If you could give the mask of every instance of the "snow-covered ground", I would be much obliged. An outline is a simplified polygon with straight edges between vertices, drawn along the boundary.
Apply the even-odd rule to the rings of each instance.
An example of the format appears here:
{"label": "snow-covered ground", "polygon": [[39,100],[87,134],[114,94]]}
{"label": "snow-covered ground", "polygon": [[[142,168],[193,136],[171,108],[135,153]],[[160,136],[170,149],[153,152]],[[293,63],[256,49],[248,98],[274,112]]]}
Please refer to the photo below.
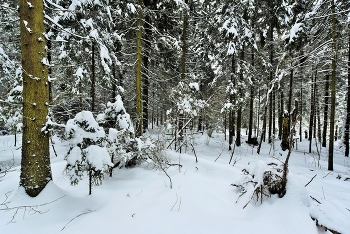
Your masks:
{"label": "snow-covered ground", "polygon": [[315,224],[310,215],[317,218],[319,222],[341,233],[350,233],[350,159],[343,156],[340,148],[336,147],[334,159],[334,172],[327,171],[327,150],[323,148],[319,160],[315,145],[312,154],[308,154],[308,141],[298,142],[298,149],[291,154],[286,196],[281,199],[274,195],[262,203],[254,202],[255,198],[243,209],[250,197],[239,197],[241,191],[230,185],[241,177],[243,168],[253,167],[259,164],[273,160],[284,160],[287,153],[280,150],[279,141],[275,142],[275,150],[268,144],[264,142],[261,154],[256,154],[256,149],[244,143],[241,147],[236,147],[231,164],[228,164],[232,153],[227,150],[228,144],[222,133],[214,133],[214,137],[209,139],[204,135],[196,135],[195,151],[198,158],[198,164],[190,147],[181,153],[168,150],[166,154],[174,165],[180,163],[183,167],[171,166],[167,171],[172,180],[173,187],[171,189],[169,178],[161,171],[156,171],[149,165],[144,164],[131,169],[115,169],[113,177],[106,178],[101,186],[93,188],[92,195],[88,196],[88,182],[87,177],[76,186],[71,186],[69,179],[63,172],[65,165],[64,156],[68,148],[68,144],[55,139],[55,147],[59,157],[51,153],[53,180],[37,198],[31,198],[18,188],[20,171],[20,135],[16,147],[13,146],[15,136],[0,136],[0,169],[11,165],[13,157],[15,165],[6,175],[0,174],[0,214],[0,233],[128,233],[251,233],[265,233],[274,234],[289,233],[298,234],[327,233]]}

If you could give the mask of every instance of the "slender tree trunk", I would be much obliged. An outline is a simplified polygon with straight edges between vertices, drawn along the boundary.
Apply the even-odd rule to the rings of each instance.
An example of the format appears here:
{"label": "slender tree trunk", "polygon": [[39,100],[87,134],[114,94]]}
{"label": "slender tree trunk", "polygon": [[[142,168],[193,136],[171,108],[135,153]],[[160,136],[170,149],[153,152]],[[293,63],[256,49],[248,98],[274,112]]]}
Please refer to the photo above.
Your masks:
{"label": "slender tree trunk", "polygon": [[[241,101],[238,102],[237,119],[237,125],[236,146],[241,146],[241,129],[242,121],[241,123],[242,117],[242,105]],[[242,82],[243,80],[243,66],[244,56],[245,51],[244,50],[244,44],[241,52],[240,61],[241,66],[240,71],[240,79],[239,77],[240,82],[238,83]],[[241,97],[243,96],[242,92],[242,88],[240,84],[239,84],[238,91],[239,89],[238,93],[240,96]]]}
{"label": "slender tree trunk", "polygon": [[111,102],[115,102],[116,92],[116,81],[117,83],[116,74],[116,66],[114,62],[113,61],[112,68],[112,73],[113,77],[112,86],[112,94],[110,100]]}
{"label": "slender tree trunk", "polygon": [[96,80],[95,73],[95,43],[93,40],[92,45],[92,55],[91,59],[92,64],[91,65],[91,90],[90,94],[91,100],[91,112],[94,112],[95,110],[95,84]]}
{"label": "slender tree trunk", "polygon": [[142,39],[143,16],[142,8],[143,4],[143,0],[138,0],[139,5],[138,14],[138,21],[137,25],[138,25],[137,33],[136,46],[137,46],[136,51],[137,49],[136,58],[136,118],[137,116],[136,125],[136,136],[141,136],[143,132],[142,111],[142,92],[141,90],[142,86],[141,81],[142,83]]}
{"label": "slender tree trunk", "polygon": [[[187,36],[188,18],[187,11],[184,11],[183,14],[183,20],[182,39],[181,37],[182,42],[182,46],[181,63],[181,80],[182,82],[185,81],[186,77],[186,59],[188,46],[187,45]],[[180,110],[179,117],[179,127],[180,133],[179,131],[180,141],[183,137],[183,132],[181,129],[183,128],[184,122],[184,115],[183,110]],[[185,0],[185,3],[188,4],[188,0]],[[180,151],[181,153],[181,148]]]}
{"label": "slender tree trunk", "polygon": [[[289,93],[288,108],[288,114],[290,115],[292,110],[291,107],[292,100],[293,96],[292,97],[293,85],[293,69],[291,69],[289,84]],[[289,119],[288,128],[290,129],[292,119],[290,117]],[[292,67],[292,64],[291,65]],[[289,130],[288,131],[289,133]]]}
{"label": "slender tree trunk", "polygon": [[303,95],[303,86],[302,88],[303,84],[302,82],[303,76],[301,79],[300,94],[300,99],[299,106],[300,118],[299,131],[300,143],[302,140],[302,115],[303,111],[302,111]]}
{"label": "slender tree trunk", "polygon": [[[143,91],[142,95],[143,99],[143,132],[145,132],[148,127],[148,119],[149,93],[149,64],[151,45],[151,38],[152,34],[151,25],[151,19],[149,11],[145,17],[144,32],[144,40],[143,67],[144,65],[142,80],[143,78]],[[153,8],[151,3],[149,1],[145,1],[145,7],[149,9]]]}
{"label": "slender tree trunk", "polygon": [[[272,130],[273,126],[272,125],[272,121],[276,121],[272,118],[274,117],[272,111],[273,107],[273,103],[274,88],[269,95],[269,124],[268,131],[269,129],[268,138],[268,142],[271,143],[272,141]],[[273,36],[274,22],[271,21],[270,24],[269,36],[270,44],[270,58],[269,58],[271,66],[273,67],[273,45]],[[269,77],[271,83],[273,79],[273,72],[271,67],[270,69],[270,73]],[[271,8],[272,10],[272,5]],[[270,1],[269,3],[271,3]]]}
{"label": "slender tree trunk", "polygon": [[21,58],[22,62],[23,90],[23,124],[21,169],[20,180],[20,184],[29,196],[34,197],[38,195],[52,179],[50,163],[49,136],[41,130],[45,124],[48,113],[49,92],[48,81],[48,68],[46,58],[47,54],[46,49],[45,29],[44,20],[44,6],[43,1],[39,0],[31,1],[31,4],[24,0],[20,0],[20,27],[21,49],[22,53]]}
{"label": "slender tree trunk", "polygon": [[[230,108],[229,115],[229,150],[233,149],[232,148],[234,132],[234,124],[235,120],[234,116],[234,112],[232,108]],[[232,60],[231,67],[232,71],[231,76],[231,83],[234,84],[235,66],[235,58],[233,54],[232,56]],[[235,95],[232,93],[230,93],[230,102],[233,106],[235,99]]]}
{"label": "slender tree trunk", "polygon": [[283,109],[284,105],[283,98],[283,92],[281,87],[280,94],[280,98],[279,102],[280,101],[279,105],[278,124],[278,139],[281,140],[282,138],[282,131],[283,133],[282,129],[283,123],[282,125],[283,121]]}
{"label": "slender tree trunk", "polygon": [[[348,79],[347,84],[348,82],[347,93],[347,111],[345,128],[344,135],[345,152],[345,156],[348,157],[349,157],[349,140],[350,122],[350,34],[349,32],[349,36],[348,55]],[[350,24],[348,27],[350,28]]]}
{"label": "slender tree trunk", "polygon": [[263,126],[260,140],[259,145],[257,151],[258,154],[260,154],[261,147],[263,139],[263,137],[264,137],[266,133],[266,129],[267,117],[266,118],[267,114],[267,104],[266,104],[264,109],[263,122]]}
{"label": "slender tree trunk", "polygon": [[322,147],[326,147],[327,137],[328,119],[328,114],[329,96],[329,85],[330,87],[329,79],[331,77],[327,74],[325,77],[325,86],[324,103],[324,115],[323,126],[322,143]]}
{"label": "slender tree trunk", "polygon": [[313,133],[313,129],[314,123],[313,125],[314,117],[314,99],[315,91],[316,75],[311,86],[311,94],[310,111],[311,109],[310,114],[309,137],[309,153],[311,153],[312,139]]}
{"label": "slender tree trunk", "polygon": [[330,124],[330,132],[329,147],[328,166],[328,170],[333,171],[333,160],[334,140],[334,130],[335,108],[335,102],[336,96],[335,98],[336,84],[336,53],[337,55],[336,46],[336,42],[337,44],[336,37],[336,17],[334,0],[331,0],[332,16],[332,41],[333,39],[332,46],[332,66],[331,64],[332,70],[331,92],[331,103]]}

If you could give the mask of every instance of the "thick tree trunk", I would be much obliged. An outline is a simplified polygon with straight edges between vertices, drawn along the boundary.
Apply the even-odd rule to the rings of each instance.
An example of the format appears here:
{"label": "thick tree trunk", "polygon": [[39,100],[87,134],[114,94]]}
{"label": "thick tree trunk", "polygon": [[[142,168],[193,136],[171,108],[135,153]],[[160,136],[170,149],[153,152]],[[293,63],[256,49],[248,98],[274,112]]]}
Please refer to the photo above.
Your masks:
{"label": "thick tree trunk", "polygon": [[21,41],[23,80],[23,124],[21,169],[20,180],[20,184],[29,196],[34,197],[38,195],[44,188],[48,182],[52,180],[50,163],[49,140],[49,135],[45,133],[41,130],[45,124],[48,113],[49,92],[48,81],[48,68],[46,58],[46,40],[43,34],[45,33],[44,16],[44,5],[42,0],[33,0],[30,5],[26,0],[20,0],[20,33]]}
{"label": "thick tree trunk", "polygon": [[332,48],[332,71],[331,92],[331,103],[330,124],[330,134],[329,145],[328,166],[328,170],[332,171],[333,169],[333,160],[334,140],[334,129],[335,109],[335,102],[336,96],[335,98],[336,84],[336,53],[337,55],[336,46],[336,17],[334,0],[331,0],[332,16],[332,41],[333,39]]}
{"label": "thick tree trunk", "polygon": [[138,21],[137,25],[138,27],[137,31],[136,46],[136,78],[136,119],[137,117],[136,124],[136,136],[141,136],[143,132],[142,112],[142,90],[141,92],[142,84],[141,85],[142,77],[142,36],[143,18],[143,14],[142,10],[143,0],[138,0],[139,5],[138,14]]}

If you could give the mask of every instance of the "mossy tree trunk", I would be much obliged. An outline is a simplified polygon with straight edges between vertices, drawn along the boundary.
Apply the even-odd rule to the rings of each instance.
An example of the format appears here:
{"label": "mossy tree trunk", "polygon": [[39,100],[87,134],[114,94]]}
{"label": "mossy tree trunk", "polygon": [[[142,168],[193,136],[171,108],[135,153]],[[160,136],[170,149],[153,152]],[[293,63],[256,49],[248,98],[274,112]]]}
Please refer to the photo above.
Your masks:
{"label": "mossy tree trunk", "polygon": [[141,136],[143,132],[143,128],[142,113],[143,115],[142,106],[142,89],[141,91],[142,86],[141,81],[142,83],[142,39],[143,31],[142,33],[143,21],[143,11],[142,13],[143,0],[138,0],[139,5],[138,8],[138,20],[137,24],[138,28],[137,27],[136,50],[136,103],[136,133],[135,131],[136,136]]}
{"label": "mossy tree trunk", "polygon": [[46,117],[48,114],[49,92],[46,44],[46,40],[44,36],[45,31],[44,18],[44,5],[42,0],[32,0],[30,5],[26,0],[20,0],[20,30],[22,58],[23,80],[23,127],[22,152],[20,184],[29,196],[34,197],[38,195],[52,179],[50,163],[49,140],[49,135],[43,132],[42,129],[46,122]]}

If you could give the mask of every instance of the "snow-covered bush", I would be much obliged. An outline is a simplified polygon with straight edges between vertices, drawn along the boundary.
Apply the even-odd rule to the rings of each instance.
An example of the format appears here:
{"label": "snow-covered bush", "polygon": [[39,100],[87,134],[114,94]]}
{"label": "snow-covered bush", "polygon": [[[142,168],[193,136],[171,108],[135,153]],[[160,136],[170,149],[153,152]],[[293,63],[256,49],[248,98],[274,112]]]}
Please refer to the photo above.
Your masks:
{"label": "snow-covered bush", "polygon": [[105,172],[109,172],[109,168],[113,166],[108,151],[104,145],[105,135],[103,128],[98,125],[91,112],[87,111],[82,111],[77,114],[74,119],[70,119],[67,123],[65,131],[67,139],[70,144],[70,148],[65,158],[67,162],[66,171],[70,178],[72,184],[75,185],[82,179],[85,174],[88,174],[89,180],[89,194],[91,194],[91,189],[92,185],[100,185],[102,181]]}
{"label": "snow-covered bush", "polygon": [[238,199],[243,199],[244,204],[243,209],[247,206],[251,200],[262,203],[264,199],[269,198],[273,194],[277,194],[281,197],[286,193],[282,190],[283,166],[281,162],[275,161],[267,163],[261,160],[260,160],[252,165],[247,169],[242,170],[243,174],[238,180],[231,185],[238,188],[241,193]]}

